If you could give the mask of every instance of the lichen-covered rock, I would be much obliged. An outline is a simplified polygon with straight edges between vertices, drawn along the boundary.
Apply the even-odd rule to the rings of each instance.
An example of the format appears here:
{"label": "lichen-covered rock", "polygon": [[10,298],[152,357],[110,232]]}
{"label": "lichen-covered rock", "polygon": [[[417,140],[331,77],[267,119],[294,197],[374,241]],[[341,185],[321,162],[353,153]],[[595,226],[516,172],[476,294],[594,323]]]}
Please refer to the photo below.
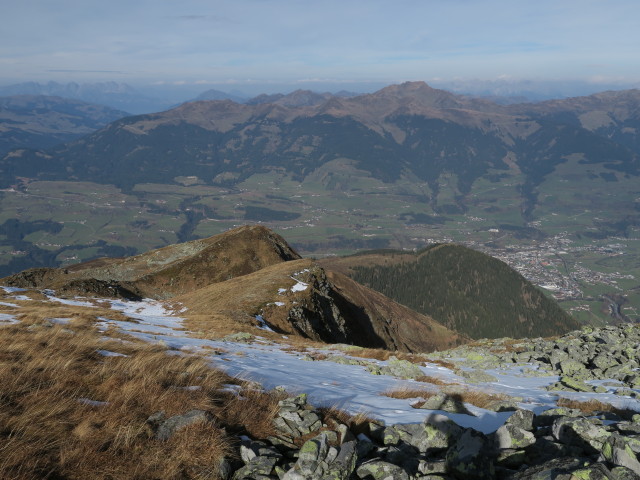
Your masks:
{"label": "lichen-covered rock", "polygon": [[627,468],[637,475],[640,475],[640,464],[635,454],[623,437],[616,434],[611,434],[602,445],[601,454],[603,458],[614,465]]}
{"label": "lichen-covered rock", "polygon": [[571,472],[581,469],[590,464],[585,458],[568,457],[562,458],[555,458],[539,465],[535,465],[518,472],[512,476],[512,480],[554,480],[556,479],[571,480]]}
{"label": "lichen-covered rock", "polygon": [[564,376],[560,378],[560,381],[552,384],[547,387],[547,390],[553,391],[556,390],[561,390],[581,392],[593,392],[594,388],[583,381],[579,379],[568,376]]}
{"label": "lichen-covered rock", "polygon": [[269,478],[277,464],[279,459],[275,457],[257,456],[243,467],[236,471],[233,476],[233,480],[253,480],[259,478]]}
{"label": "lichen-covered rock", "polygon": [[536,440],[534,434],[526,430],[520,428],[512,424],[504,424],[494,433],[496,448],[501,449],[523,449],[535,443]]}
{"label": "lichen-covered rock", "polygon": [[512,414],[506,421],[506,423],[527,431],[533,431],[533,426],[534,414],[531,410],[519,409]]}
{"label": "lichen-covered rock", "polygon": [[600,451],[604,443],[611,434],[601,426],[596,425],[586,418],[573,418],[561,417],[554,421],[552,429],[553,435],[555,439],[564,444],[578,446],[584,450],[586,454],[594,454]]}
{"label": "lichen-covered rock", "polygon": [[439,393],[424,401],[424,402],[420,407],[421,409],[438,410],[455,413],[471,415],[471,413],[465,406],[459,395],[451,395],[444,393]]}
{"label": "lichen-covered rock", "polygon": [[481,370],[473,370],[469,371],[460,371],[459,374],[471,383],[488,383],[497,382],[497,378]]}
{"label": "lichen-covered rock", "polygon": [[278,438],[293,446],[292,440],[298,437],[308,435],[318,430],[323,426],[320,417],[314,410],[307,406],[307,398],[306,394],[302,394],[295,397],[288,398],[280,401],[278,414],[273,423],[279,433]]}
{"label": "lichen-covered rock", "polygon": [[506,449],[499,452],[498,456],[496,458],[496,465],[502,467],[513,469],[517,469],[522,465],[526,463],[527,457],[527,453],[523,450],[510,449]]}
{"label": "lichen-covered rock", "polygon": [[282,480],[348,480],[355,469],[357,457],[356,441],[347,442],[342,445],[339,450],[329,445],[328,437],[325,433],[321,434],[305,442],[298,452],[298,459],[292,468],[282,475]]}
{"label": "lichen-covered rock", "polygon": [[400,467],[381,460],[373,460],[361,464],[357,469],[357,476],[362,479],[385,480],[410,480],[409,474]]}
{"label": "lichen-covered rock", "polygon": [[385,365],[380,368],[381,374],[394,376],[406,379],[415,379],[425,374],[418,365],[405,360],[401,360],[391,356]]}
{"label": "lichen-covered rock", "polygon": [[487,437],[481,433],[471,429],[467,429],[447,452],[446,459],[447,471],[456,478],[463,480],[476,479],[491,479],[495,478],[495,471],[494,460],[489,453],[489,443]]}

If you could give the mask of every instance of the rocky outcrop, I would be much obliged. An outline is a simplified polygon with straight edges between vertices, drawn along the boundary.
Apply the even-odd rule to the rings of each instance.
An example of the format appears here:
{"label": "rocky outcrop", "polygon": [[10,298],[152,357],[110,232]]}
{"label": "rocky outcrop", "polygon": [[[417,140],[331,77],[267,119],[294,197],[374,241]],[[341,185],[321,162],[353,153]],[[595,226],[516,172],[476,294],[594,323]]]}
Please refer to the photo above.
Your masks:
{"label": "rocky outcrop", "polygon": [[344,424],[323,421],[322,413],[309,406],[305,394],[280,401],[280,411],[274,422],[278,434],[267,441],[257,441],[244,437],[240,443],[238,457],[243,460],[232,476],[233,480],[265,479],[298,480],[415,480],[517,479],[521,480],[548,479],[640,479],[640,463],[637,456],[640,451],[640,440],[633,434],[625,433],[625,422],[619,421],[608,424],[596,417],[575,416],[569,411],[549,417],[552,423],[526,410],[517,410],[496,432],[486,435],[471,428],[463,428],[442,415],[428,415],[421,424],[385,426],[370,422],[365,430],[357,435]]}
{"label": "rocky outcrop", "polygon": [[[518,341],[507,339],[477,341],[471,346],[466,345],[446,352],[431,354],[431,358],[445,359],[450,358],[463,359],[462,365],[479,370],[519,365],[525,366],[529,375],[557,375],[559,380],[551,384],[547,389],[561,391],[602,393],[608,390],[602,385],[595,385],[589,382],[597,380],[610,380],[609,386],[618,386],[616,394],[636,396],[632,389],[640,387],[640,376],[637,371],[640,366],[640,328],[635,324],[621,324],[599,328],[587,327],[555,339],[547,340],[541,338]],[[472,382],[473,372],[461,371],[460,373]]]}

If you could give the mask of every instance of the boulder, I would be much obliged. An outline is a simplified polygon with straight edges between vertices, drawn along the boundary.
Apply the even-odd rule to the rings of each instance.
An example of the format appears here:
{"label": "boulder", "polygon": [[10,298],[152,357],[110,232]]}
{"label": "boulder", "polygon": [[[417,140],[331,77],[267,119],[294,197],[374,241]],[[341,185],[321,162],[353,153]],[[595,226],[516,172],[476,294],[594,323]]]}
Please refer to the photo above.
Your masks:
{"label": "boulder", "polygon": [[553,437],[558,441],[566,445],[577,446],[581,448],[588,455],[597,453],[601,450],[604,443],[611,434],[603,426],[596,425],[586,418],[576,418],[560,417],[554,421],[552,429]]}
{"label": "boulder", "polygon": [[522,429],[512,424],[507,423],[498,428],[494,435],[496,448],[501,449],[523,449],[535,443],[536,439],[532,432]]}
{"label": "boulder", "polygon": [[371,460],[360,465],[357,470],[358,477],[362,479],[385,480],[410,480],[409,474],[400,467],[381,460]]}
{"label": "boulder", "polygon": [[329,445],[328,437],[325,433],[321,434],[305,442],[298,452],[298,458],[293,467],[282,476],[282,480],[348,480],[355,469],[357,457],[357,447],[355,441],[345,442],[339,450]]}
{"label": "boulder", "polygon": [[471,415],[471,413],[465,406],[459,395],[451,395],[444,393],[439,393],[427,399],[420,407],[422,409],[447,411],[445,412],[456,413]]}
{"label": "boulder", "polygon": [[616,466],[627,468],[637,475],[640,475],[640,464],[634,452],[627,443],[624,438],[616,434],[611,434],[603,444],[601,451],[602,458]]}
{"label": "boulder", "polygon": [[498,382],[497,378],[481,370],[473,370],[469,371],[462,371],[458,372],[460,376],[466,379],[471,383],[487,383]]}
{"label": "boulder", "polygon": [[495,478],[495,472],[494,459],[489,453],[489,443],[487,437],[483,434],[472,429],[467,429],[447,452],[446,459],[447,471],[456,478],[463,480],[478,479],[491,479]]}
{"label": "boulder", "polygon": [[147,419],[147,423],[153,429],[156,440],[166,441],[179,430],[193,424],[200,422],[214,424],[215,419],[211,413],[201,410],[192,410],[182,415],[177,415],[166,419],[164,412],[159,412],[151,416]]}
{"label": "boulder", "polygon": [[533,426],[534,414],[531,410],[519,409],[512,414],[506,421],[506,423],[527,431],[533,431]]}

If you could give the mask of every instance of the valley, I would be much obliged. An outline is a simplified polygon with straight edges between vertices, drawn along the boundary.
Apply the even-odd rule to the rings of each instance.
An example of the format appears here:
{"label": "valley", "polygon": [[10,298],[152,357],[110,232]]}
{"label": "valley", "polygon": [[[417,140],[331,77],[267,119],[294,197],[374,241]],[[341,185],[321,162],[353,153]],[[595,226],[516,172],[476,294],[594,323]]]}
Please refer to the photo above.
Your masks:
{"label": "valley", "polygon": [[583,323],[597,324],[638,319],[639,299],[640,209],[637,89],[529,104],[504,105],[435,89],[422,82],[408,82],[365,95],[344,97],[301,91],[277,97],[260,97],[242,104],[229,100],[194,101],[159,113],[122,118],[75,141],[42,150],[25,149],[19,144],[0,160],[0,275],[6,275],[31,267],[64,265],[103,256],[123,256],[178,242],[208,237],[245,224],[263,224],[284,235],[303,256],[319,258],[379,249],[417,251],[433,243],[455,242],[500,258],[540,286]]}
{"label": "valley", "polygon": [[[604,324],[612,320],[604,307],[603,295],[621,295],[627,298],[620,312],[632,322],[640,318],[640,227],[632,223],[615,232],[608,225],[634,214],[634,206],[610,206],[617,210],[613,219],[604,212],[606,205],[601,206],[601,213],[585,211],[571,215],[565,210],[575,208],[559,202],[554,211],[541,209],[538,220],[525,225],[513,215],[520,200],[506,184],[476,193],[477,205],[465,213],[439,214],[423,201],[429,186],[420,187],[409,181],[388,185],[370,178],[357,178],[341,172],[339,161],[326,168],[332,175],[318,172],[316,177],[299,183],[280,173],[255,175],[233,188],[204,185],[196,179],[179,179],[182,183],[177,185],[139,184],[128,194],[115,187],[86,182],[29,182],[0,192],[0,224],[15,219],[27,229],[21,236],[0,235],[0,273],[6,274],[37,265],[67,265],[99,256],[121,256],[189,239],[207,237],[250,222],[265,224],[286,237],[303,256],[324,257],[351,254],[362,250],[393,249],[415,251],[432,243],[456,242],[503,260],[534,283],[542,287],[583,323]],[[487,212],[491,205],[501,205],[502,212]],[[349,165],[342,165],[342,171],[351,172]]]}

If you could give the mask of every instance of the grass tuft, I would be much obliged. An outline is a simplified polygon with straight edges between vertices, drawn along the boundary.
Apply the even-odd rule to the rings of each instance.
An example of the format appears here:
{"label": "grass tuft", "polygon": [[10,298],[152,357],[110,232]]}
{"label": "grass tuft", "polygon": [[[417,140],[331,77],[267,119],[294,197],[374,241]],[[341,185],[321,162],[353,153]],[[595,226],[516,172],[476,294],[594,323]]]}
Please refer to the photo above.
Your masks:
{"label": "grass tuft", "polygon": [[583,401],[574,400],[563,397],[557,400],[557,407],[563,407],[580,410],[587,415],[595,415],[608,412],[613,413],[625,419],[631,419],[632,416],[638,413],[637,411],[629,409],[624,409],[618,408],[610,404],[604,403],[594,399]]}
{"label": "grass tuft", "polygon": [[[178,479],[217,478],[222,459],[231,456],[236,432],[245,432],[256,438],[265,438],[272,433],[271,424],[277,410],[277,395],[249,389],[244,383],[212,368],[200,356],[168,355],[165,348],[133,340],[123,341],[105,339],[85,315],[75,315],[67,325],[50,324],[43,313],[33,309],[17,324],[2,327],[0,341],[0,478],[30,479],[49,478],[134,479]],[[205,410],[213,415],[215,422],[195,424],[180,430],[167,441],[156,440],[147,420],[152,414],[163,411],[168,418],[194,409]],[[240,384],[238,395],[230,393],[225,384]],[[118,353],[124,356],[104,356],[101,351]],[[60,310],[55,316],[71,317]]]}

